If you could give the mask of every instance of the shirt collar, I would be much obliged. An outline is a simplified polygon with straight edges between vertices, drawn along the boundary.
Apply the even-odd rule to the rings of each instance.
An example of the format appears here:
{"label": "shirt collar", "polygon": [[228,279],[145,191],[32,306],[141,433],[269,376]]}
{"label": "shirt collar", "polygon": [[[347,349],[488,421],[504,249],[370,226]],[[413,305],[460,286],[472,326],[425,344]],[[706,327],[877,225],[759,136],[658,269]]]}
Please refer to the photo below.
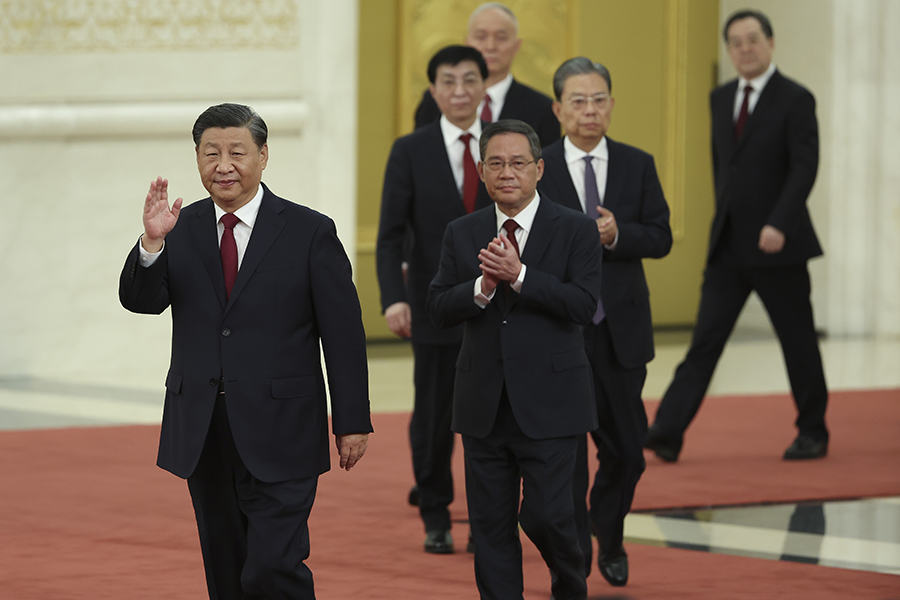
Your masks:
{"label": "shirt collar", "polygon": [[604,161],[608,161],[608,146],[605,134],[598,144],[589,152],[585,152],[575,146],[568,136],[565,137],[563,142],[564,146],[564,154],[567,164],[574,163],[583,160],[584,157],[589,155]]}
{"label": "shirt collar", "polygon": [[445,143],[448,147],[453,143],[459,140],[460,136],[467,132],[472,134],[475,140],[479,140],[482,130],[480,118],[476,118],[471,126],[467,130],[463,130],[452,123],[443,115],[440,117],[440,125]]}
{"label": "shirt collar", "polygon": [[743,90],[749,83],[755,92],[760,93],[776,70],[774,62],[771,62],[769,66],[762,74],[751,80],[747,80],[743,77],[739,77],[739,90]]}
{"label": "shirt collar", "polygon": [[[241,222],[248,226],[252,229],[255,223],[260,208],[264,190],[260,182],[256,195],[246,204],[234,212],[233,214],[239,218]],[[217,224],[225,212],[223,209],[214,203]]]}
{"label": "shirt collar", "polygon": [[495,105],[504,100],[511,86],[513,80],[513,76],[510,72],[504,79],[486,89],[486,93],[491,97],[492,104]]}
{"label": "shirt collar", "polygon": [[504,222],[510,218],[514,219],[518,226],[530,233],[532,228],[540,200],[539,192],[535,191],[535,195],[532,201],[521,211],[514,217],[509,217],[500,210],[499,206],[495,204],[495,214],[497,222],[497,231],[499,232]]}

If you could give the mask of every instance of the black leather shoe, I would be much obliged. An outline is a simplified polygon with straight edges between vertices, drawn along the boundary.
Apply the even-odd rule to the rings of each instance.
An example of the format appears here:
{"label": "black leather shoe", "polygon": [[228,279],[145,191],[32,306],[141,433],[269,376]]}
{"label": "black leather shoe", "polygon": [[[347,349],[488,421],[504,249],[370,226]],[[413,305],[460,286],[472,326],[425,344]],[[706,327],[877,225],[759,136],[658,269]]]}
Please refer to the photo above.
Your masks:
{"label": "black leather shoe", "polygon": [[799,435],[785,451],[783,457],[784,460],[799,460],[821,458],[827,456],[827,447],[828,445],[826,440],[818,440],[806,435]]}
{"label": "black leather shoe", "polygon": [[435,530],[426,532],[426,536],[424,544],[424,548],[425,552],[435,554],[451,554],[454,552],[453,541],[451,536],[449,530]]}
{"label": "black leather shoe", "polygon": [[647,436],[644,443],[644,447],[653,451],[658,457],[664,461],[672,463],[676,462],[680,453],[682,445],[681,440],[673,441],[662,436],[655,424],[648,429]]}
{"label": "black leather shoe", "polygon": [[475,553],[475,544],[473,536],[470,529],[468,536],[468,540],[466,548],[466,552],[473,554]]}
{"label": "black leather shoe", "polygon": [[610,585],[618,587],[625,586],[628,580],[629,573],[628,560],[624,548],[620,548],[612,557],[602,556],[598,559],[598,567],[600,572]]}
{"label": "black leather shoe", "polygon": [[414,506],[418,506],[419,500],[419,492],[417,484],[416,486],[412,486],[409,492],[408,497],[408,501],[409,505]]}

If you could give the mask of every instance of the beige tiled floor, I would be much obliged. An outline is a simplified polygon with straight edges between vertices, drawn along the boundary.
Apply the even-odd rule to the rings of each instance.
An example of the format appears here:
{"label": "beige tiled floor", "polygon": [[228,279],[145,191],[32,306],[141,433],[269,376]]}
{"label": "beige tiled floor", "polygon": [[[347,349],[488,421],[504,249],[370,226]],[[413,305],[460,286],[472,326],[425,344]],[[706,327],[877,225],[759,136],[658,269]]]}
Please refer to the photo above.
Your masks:
{"label": "beige tiled floor", "polygon": [[[710,395],[770,393],[788,393],[789,388],[779,344],[770,331],[745,329],[735,331],[720,361],[709,390]],[[827,338],[820,342],[829,388],[834,390],[900,387],[900,339]],[[412,409],[412,356],[409,344],[401,342],[387,342],[370,345],[370,378],[373,410],[377,412],[407,411]],[[659,399],[665,391],[677,366],[684,357],[690,337],[688,331],[663,331],[656,334],[656,357],[648,366],[648,375],[644,390],[644,399]]]}

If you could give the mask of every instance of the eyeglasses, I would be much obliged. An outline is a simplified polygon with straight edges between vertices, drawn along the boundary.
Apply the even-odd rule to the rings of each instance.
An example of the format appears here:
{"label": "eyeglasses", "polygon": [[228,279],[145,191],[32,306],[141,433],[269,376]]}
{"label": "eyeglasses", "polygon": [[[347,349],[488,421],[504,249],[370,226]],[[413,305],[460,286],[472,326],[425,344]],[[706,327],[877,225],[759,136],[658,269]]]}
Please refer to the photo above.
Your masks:
{"label": "eyeglasses", "polygon": [[484,163],[487,169],[492,172],[500,172],[507,164],[515,172],[523,172],[527,166],[536,162],[535,160],[527,161],[519,159],[509,161],[491,160]]}
{"label": "eyeglasses", "polygon": [[727,47],[739,51],[746,47],[754,47],[760,44],[766,38],[762,38],[754,34],[752,34],[743,39],[737,37],[729,38],[726,43]]}
{"label": "eyeglasses", "polygon": [[576,110],[581,110],[587,107],[592,101],[597,108],[602,108],[609,99],[609,95],[602,93],[591,97],[579,96],[574,96],[568,99],[569,104]]}

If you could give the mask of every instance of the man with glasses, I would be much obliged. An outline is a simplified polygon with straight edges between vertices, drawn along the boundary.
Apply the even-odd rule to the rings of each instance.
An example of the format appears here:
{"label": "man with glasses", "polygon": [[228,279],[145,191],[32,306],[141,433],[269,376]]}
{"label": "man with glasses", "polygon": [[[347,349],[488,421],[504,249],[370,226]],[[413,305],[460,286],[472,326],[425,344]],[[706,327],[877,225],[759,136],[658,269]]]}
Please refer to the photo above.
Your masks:
{"label": "man with glasses", "polygon": [[700,303],[691,345],[663,398],[645,444],[666,462],[677,461],[686,429],[698,411],[723,348],[750,293],[756,291],[766,310],[782,348],[798,416],[795,422],[799,434],[782,455],[785,460],[824,458],[827,453],[829,437],[825,417],[828,395],[810,299],[811,286],[807,261],[822,254],[806,203],[815,180],[818,163],[818,131],[814,97],[806,88],[782,75],[772,62],[774,41],[771,23],[763,13],[747,10],[731,14],[723,30],[728,53],[739,76],[711,92],[712,146],[716,201]]}
{"label": "man with glasses", "polygon": [[[454,439],[450,424],[454,369],[462,337],[462,327],[440,330],[432,324],[424,308],[429,284],[438,269],[441,239],[448,222],[491,203],[474,165],[482,126],[476,111],[484,92],[484,81],[489,71],[478,50],[465,46],[449,46],[437,52],[427,66],[431,92],[443,115],[439,120],[395,141],[385,171],[376,256],[377,270],[383,311],[391,332],[402,338],[411,338],[413,347],[415,398],[409,431],[419,511],[426,529],[425,552],[441,554],[453,553],[449,505],[453,499],[451,461]],[[408,261],[408,269],[404,272],[404,261]]]}
{"label": "man with glasses", "polygon": [[[513,12],[504,4],[497,2],[488,2],[476,8],[470,15],[465,43],[477,49],[485,59],[489,73],[485,82],[486,90],[477,112],[482,120],[489,123],[502,119],[519,119],[531,125],[537,132],[543,147],[560,138],[560,126],[551,109],[551,98],[515,80],[511,73],[512,63],[523,41],[518,37],[518,22]],[[419,128],[440,118],[440,109],[427,89],[415,113],[415,127]]]}
{"label": "man with glasses", "polygon": [[589,481],[586,436],[581,436],[573,487],[581,542],[588,573],[592,558],[591,530],[599,537],[598,567],[602,575],[612,586],[626,585],[629,567],[623,544],[624,519],[630,509],[636,486],[645,467],[642,448],[648,425],[641,395],[647,371],[646,364],[654,357],[654,348],[649,293],[642,265],[643,258],[660,258],[668,254],[672,244],[668,209],[651,155],[636,148],[607,138],[614,102],[609,71],[603,66],[581,56],[565,61],[554,74],[554,111],[565,129],[565,138],[544,149],[545,173],[538,187],[543,194],[596,220],[602,243],[602,301],[592,322],[584,328],[584,342],[593,372],[599,428],[591,432],[600,462],[590,494],[590,519],[585,501]]}
{"label": "man with glasses", "polygon": [[475,578],[482,598],[523,598],[522,553],[517,518],[521,485],[523,503],[528,503],[531,517],[521,526],[540,551],[552,574],[551,590],[556,600],[587,598],[582,552],[578,543],[571,490],[577,439],[597,426],[590,371],[580,328],[591,321],[600,295],[600,241],[593,220],[540,196],[535,189],[544,169],[538,137],[530,126],[518,120],[503,120],[486,127],[481,137],[479,173],[495,204],[450,223],[444,235],[440,266],[428,294],[428,313],[438,326],[453,328],[465,323],[462,347],[457,360],[453,408],[453,430],[462,435],[466,461],[466,485],[470,525],[476,545]]}

